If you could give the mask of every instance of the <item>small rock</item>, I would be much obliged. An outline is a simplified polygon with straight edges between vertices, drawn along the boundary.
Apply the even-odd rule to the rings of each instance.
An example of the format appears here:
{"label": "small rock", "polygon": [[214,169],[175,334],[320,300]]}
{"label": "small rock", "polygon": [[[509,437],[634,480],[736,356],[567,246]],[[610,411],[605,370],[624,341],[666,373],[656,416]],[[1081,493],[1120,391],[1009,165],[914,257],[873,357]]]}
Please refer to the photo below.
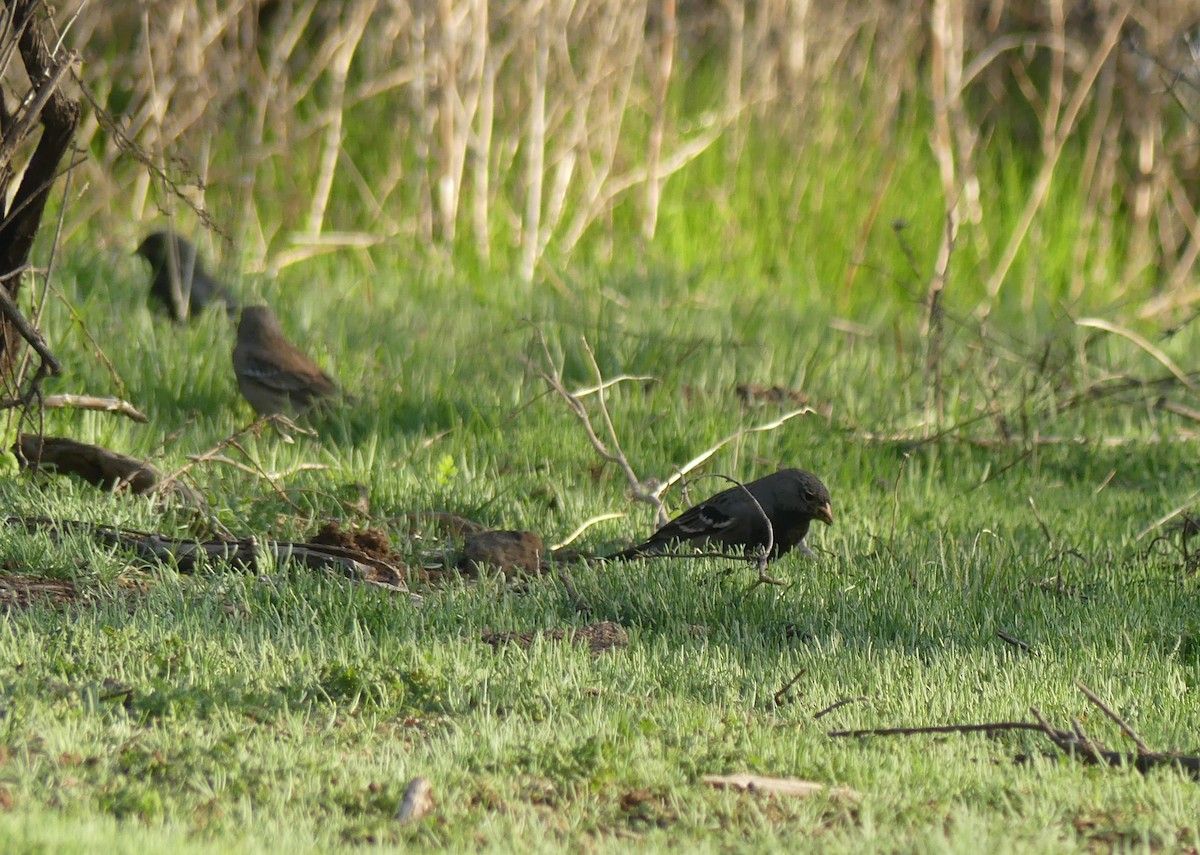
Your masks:
{"label": "small rock", "polygon": [[460,567],[469,572],[480,566],[496,567],[508,578],[524,574],[538,576],[541,572],[541,557],[544,553],[543,541],[537,533],[526,531],[494,530],[471,535],[466,540]]}
{"label": "small rock", "polygon": [[397,813],[396,818],[402,824],[418,821],[430,812],[434,805],[431,782],[426,778],[417,776],[408,785]]}

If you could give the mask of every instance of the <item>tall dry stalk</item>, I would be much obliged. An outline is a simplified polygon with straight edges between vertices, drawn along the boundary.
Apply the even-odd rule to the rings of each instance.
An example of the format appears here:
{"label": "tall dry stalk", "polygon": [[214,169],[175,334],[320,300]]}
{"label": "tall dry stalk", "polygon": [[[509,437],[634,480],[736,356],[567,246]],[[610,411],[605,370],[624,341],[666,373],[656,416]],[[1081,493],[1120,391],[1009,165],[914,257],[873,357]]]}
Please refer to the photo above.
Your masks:
{"label": "tall dry stalk", "polygon": [[645,183],[645,207],[642,229],[643,237],[648,240],[653,239],[656,228],[663,184],[665,177],[659,173],[668,117],[668,98],[674,65],[677,24],[675,0],[661,0],[659,45],[655,49],[656,59],[652,76],[653,104],[647,161],[647,179]]}
{"label": "tall dry stalk", "polygon": [[[655,235],[668,178],[729,133],[730,183],[741,161],[749,111],[803,146],[812,136],[808,106],[857,86],[871,132],[851,144],[886,145],[904,106],[936,84],[934,154],[958,224],[975,225],[988,216],[974,173],[978,145],[1027,111],[1039,122],[1040,166],[1023,218],[1006,238],[986,288],[995,297],[1038,218],[1060,154],[1083,127],[1089,204],[1075,253],[1084,261],[1106,242],[1114,219],[1129,215],[1135,232],[1126,275],[1161,269],[1173,290],[1156,307],[1200,297],[1188,279],[1200,253],[1192,224],[1200,205],[1197,123],[1175,119],[1200,76],[1181,36],[1200,16],[1190,0],[1099,0],[1093,3],[938,0],[820,4],[805,0],[686,2],[675,0],[355,0],[340,4],[306,0],[145,0],[136,4],[84,4],[61,13],[74,16],[67,40],[85,53],[83,84],[102,112],[84,116],[79,141],[95,158],[81,168],[80,223],[119,213],[118,221],[151,219],[164,208],[186,229],[212,212],[241,241],[251,269],[278,266],[312,254],[293,245],[306,234],[359,246],[382,242],[441,254],[468,229],[480,259],[508,259],[529,278],[545,253],[570,254],[587,235],[610,231],[614,208],[632,198],[645,236]],[[679,116],[676,95],[689,82],[698,57],[724,64],[709,116]],[[1076,267],[1074,291],[1085,287],[1086,262]],[[1101,49],[1114,36],[1137,50]],[[227,143],[229,128],[237,128],[236,151]],[[140,177],[131,160],[152,164]],[[972,229],[973,246],[989,231]]]}
{"label": "tall dry stalk", "polygon": [[307,219],[307,230],[310,237],[315,239],[320,235],[333,186],[334,174],[341,151],[344,119],[346,86],[351,64],[374,9],[374,0],[360,0],[345,10],[339,31],[339,36],[328,65],[329,94],[322,121],[324,125],[314,189]]}

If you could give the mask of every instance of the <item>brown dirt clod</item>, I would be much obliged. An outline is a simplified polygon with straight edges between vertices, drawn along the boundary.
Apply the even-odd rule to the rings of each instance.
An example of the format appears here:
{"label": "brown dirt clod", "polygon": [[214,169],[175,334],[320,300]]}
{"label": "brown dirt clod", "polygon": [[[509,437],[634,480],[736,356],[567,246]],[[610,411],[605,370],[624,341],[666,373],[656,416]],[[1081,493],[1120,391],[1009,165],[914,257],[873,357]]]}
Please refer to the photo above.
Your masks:
{"label": "brown dirt clod", "polygon": [[351,529],[343,529],[337,521],[327,521],[321,527],[311,542],[314,545],[331,546],[358,551],[367,556],[387,561],[397,558],[390,545],[390,541],[386,532],[370,528],[357,530]]}
{"label": "brown dirt clod", "polygon": [[471,535],[466,540],[460,567],[469,574],[481,566],[496,567],[509,579],[521,575],[538,575],[542,572],[541,557],[544,553],[544,546],[541,537],[532,531],[493,530]]}

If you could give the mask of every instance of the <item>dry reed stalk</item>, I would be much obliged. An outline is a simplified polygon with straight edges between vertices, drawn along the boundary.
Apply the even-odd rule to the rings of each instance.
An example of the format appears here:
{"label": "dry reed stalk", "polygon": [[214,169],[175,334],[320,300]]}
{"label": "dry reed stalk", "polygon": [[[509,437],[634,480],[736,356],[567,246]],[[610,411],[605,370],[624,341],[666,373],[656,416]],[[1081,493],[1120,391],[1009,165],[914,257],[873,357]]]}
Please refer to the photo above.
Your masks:
{"label": "dry reed stalk", "polygon": [[654,105],[647,157],[647,179],[645,183],[645,207],[642,226],[642,236],[647,240],[652,240],[656,230],[659,206],[665,176],[659,174],[667,122],[667,97],[673,72],[677,25],[675,0],[661,0],[661,31],[652,81]]}
{"label": "dry reed stalk", "polygon": [[526,140],[525,171],[525,199],[521,242],[522,250],[520,274],[525,281],[532,280],[541,240],[541,221],[546,143],[546,110],[551,12],[549,0],[541,0],[537,8],[538,24],[534,32],[533,54],[534,58],[529,71],[529,119]]}
{"label": "dry reed stalk", "polygon": [[1109,23],[1087,66],[1076,85],[1061,121],[1057,126],[1050,156],[1045,157],[1017,224],[1010,236],[1000,261],[986,283],[985,292],[989,300],[994,300],[998,294],[1035,217],[1045,201],[1055,169],[1069,135],[1073,132],[1082,109],[1103,66],[1116,47],[1131,5],[1125,2]]}
{"label": "dry reed stalk", "polygon": [[324,129],[314,189],[308,215],[307,229],[310,237],[317,238],[322,230],[333,184],[334,174],[341,149],[344,119],[346,87],[350,66],[375,7],[373,0],[360,0],[346,13],[328,69],[330,92],[323,121]]}

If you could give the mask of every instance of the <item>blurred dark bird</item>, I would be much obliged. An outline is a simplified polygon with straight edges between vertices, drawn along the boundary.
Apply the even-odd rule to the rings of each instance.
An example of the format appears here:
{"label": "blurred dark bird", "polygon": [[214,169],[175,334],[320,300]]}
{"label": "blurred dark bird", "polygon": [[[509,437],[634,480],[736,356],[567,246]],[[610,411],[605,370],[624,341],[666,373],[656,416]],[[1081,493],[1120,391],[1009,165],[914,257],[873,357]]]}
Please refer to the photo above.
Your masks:
{"label": "blurred dark bird", "polygon": [[240,391],[256,412],[261,416],[280,414],[297,415],[304,413],[322,401],[335,395],[338,390],[334,380],[317,366],[313,361],[286,338],[276,317],[267,306],[253,306],[242,309],[232,360]]}
{"label": "blurred dark bird", "polygon": [[176,321],[184,321],[199,314],[205,307],[214,302],[224,306],[231,317],[237,312],[237,305],[229,292],[206,271],[194,245],[184,238],[171,232],[157,231],[147,235],[135,252],[148,261],[152,271],[150,296],[162,304]]}
{"label": "blurred dark bird", "polygon": [[750,555],[765,549],[770,541],[771,549],[767,560],[779,557],[795,549],[806,555],[813,555],[805,542],[811,523],[815,519],[832,526],[833,518],[830,495],[825,485],[812,473],[794,468],[786,468],[747,484],[731,487],[684,511],[663,526],[644,542],[607,557],[606,560],[632,560],[663,553],[671,543],[687,542],[697,546],[714,543],[725,549],[737,549]]}

